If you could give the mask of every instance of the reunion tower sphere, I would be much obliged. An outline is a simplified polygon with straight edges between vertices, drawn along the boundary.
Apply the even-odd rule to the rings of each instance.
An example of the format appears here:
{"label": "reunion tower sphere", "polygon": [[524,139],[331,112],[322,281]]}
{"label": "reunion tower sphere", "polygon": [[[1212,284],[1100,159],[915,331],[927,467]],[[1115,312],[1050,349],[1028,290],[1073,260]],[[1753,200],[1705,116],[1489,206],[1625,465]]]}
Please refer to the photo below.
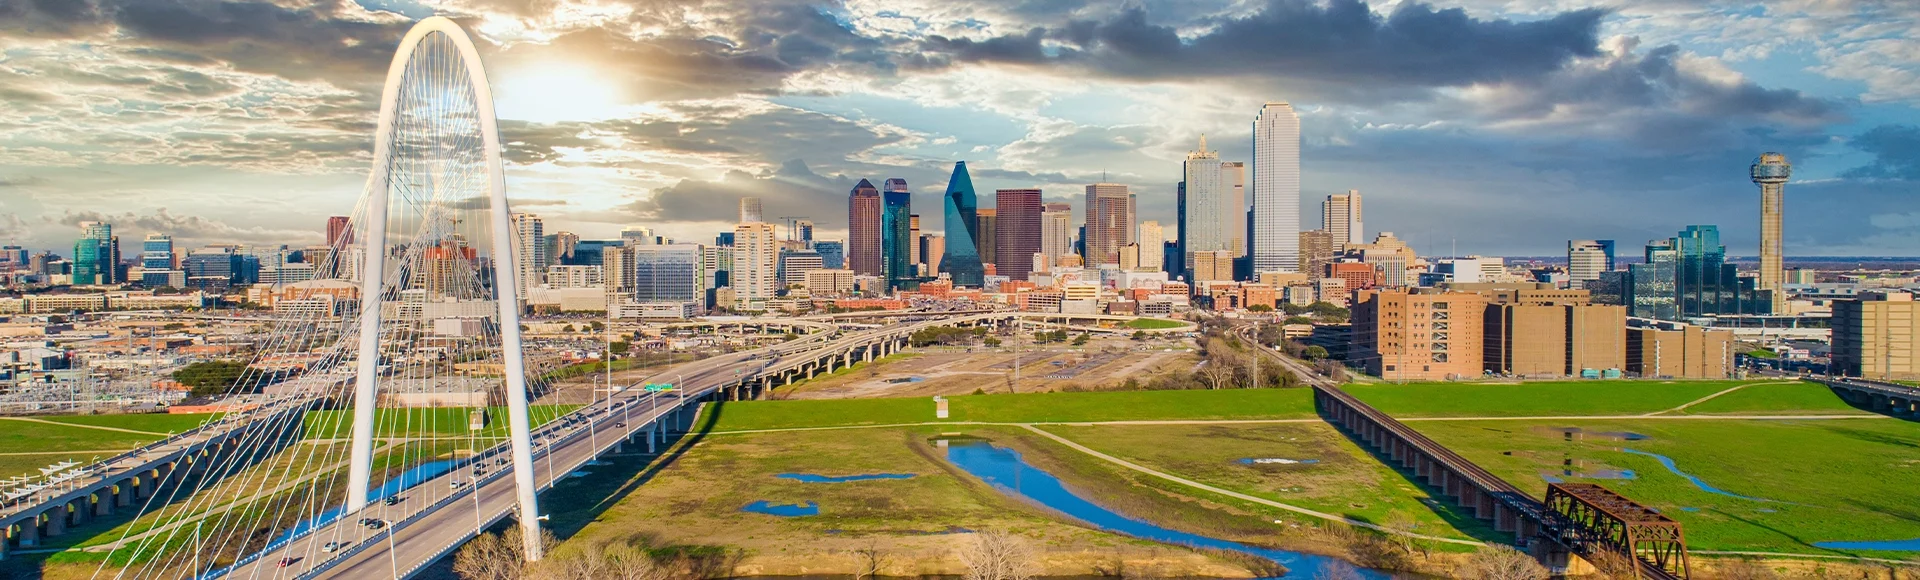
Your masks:
{"label": "reunion tower sphere", "polygon": [[1759,156],[1751,167],[1751,180],[1757,184],[1782,184],[1788,181],[1791,173],[1791,166],[1784,154],[1773,152],[1767,152]]}

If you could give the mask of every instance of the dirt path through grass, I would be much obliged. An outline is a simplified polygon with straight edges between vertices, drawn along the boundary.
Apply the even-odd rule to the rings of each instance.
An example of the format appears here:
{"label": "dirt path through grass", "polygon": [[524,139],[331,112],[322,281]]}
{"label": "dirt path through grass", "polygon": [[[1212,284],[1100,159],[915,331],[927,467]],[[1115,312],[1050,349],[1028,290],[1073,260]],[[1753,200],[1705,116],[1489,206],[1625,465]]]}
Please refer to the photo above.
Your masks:
{"label": "dirt path through grass", "polygon": [[1734,392],[1748,387],[1772,384],[1780,381],[1766,381],[1768,382],[1751,383],[1738,385],[1706,396],[1669,409],[1647,413],[1649,417],[1662,414],[1679,412],[1696,405]]}

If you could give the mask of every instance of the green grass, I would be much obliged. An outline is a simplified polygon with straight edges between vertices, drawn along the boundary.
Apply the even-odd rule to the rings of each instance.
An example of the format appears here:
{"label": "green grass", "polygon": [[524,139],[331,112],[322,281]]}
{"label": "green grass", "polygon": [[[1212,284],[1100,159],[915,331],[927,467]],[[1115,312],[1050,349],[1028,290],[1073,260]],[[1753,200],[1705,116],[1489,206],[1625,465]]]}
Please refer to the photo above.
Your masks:
{"label": "green grass", "polygon": [[[950,421],[1003,422],[1010,423],[1145,420],[1296,419],[1315,417],[1310,389],[1230,389],[1226,390],[1071,392],[973,395],[950,397]],[[935,404],[930,397],[869,399],[761,401],[735,402],[724,405],[717,429],[725,431],[935,422]]]}
{"label": "green grass", "polygon": [[872,365],[879,365],[903,361],[918,357],[919,353],[900,352],[882,357],[871,362],[857,361],[851,365],[838,368],[831,372],[817,375],[809,379],[801,379],[781,388],[797,388],[828,379],[847,375]]}
{"label": "green grass", "polygon": [[[1395,511],[1414,518],[1419,533],[1456,538],[1498,538],[1500,534],[1447,501],[1429,503],[1429,491],[1378,461],[1331,426],[1317,423],[1238,425],[1139,425],[1047,426],[1047,430],[1104,453],[1213,486],[1367,522],[1382,523]],[[1242,464],[1241,458],[1280,458],[1316,461],[1311,464]]]}
{"label": "green grass", "polygon": [[[1779,551],[1797,553],[1850,553],[1813,547],[1814,542],[1842,540],[1894,540],[1920,537],[1920,511],[1912,507],[1920,485],[1920,424],[1891,419],[1799,420],[1645,420],[1616,420],[1419,422],[1412,425],[1442,444],[1526,490],[1544,494],[1542,473],[1557,474],[1569,460],[1580,474],[1602,469],[1629,469],[1639,474],[1634,480],[1566,478],[1570,481],[1599,483],[1682,521],[1691,548],[1699,550]],[[1711,493],[1670,472],[1653,457],[1625,453],[1622,447],[1670,456],[1681,470],[1725,491],[1773,501],[1756,501]],[[1595,437],[1570,442],[1552,428],[1578,427],[1590,432],[1631,432],[1651,436],[1647,441],[1626,441]],[[1895,552],[1850,552],[1854,555],[1888,557]]]}
{"label": "green grass", "polygon": [[[469,408],[441,408],[381,409],[376,412],[376,437],[425,436],[462,437],[468,436],[503,437],[507,433],[508,415],[506,407],[488,407],[488,425],[480,431],[469,430]],[[305,419],[306,437],[312,439],[346,438],[351,435],[351,410],[311,411]],[[578,405],[534,405],[529,410],[532,425],[536,427],[578,409]]]}
{"label": "green grass", "polygon": [[218,414],[122,414],[118,415],[86,415],[38,417],[45,420],[70,424],[99,426],[162,433],[178,433],[197,427]]}
{"label": "green grass", "polygon": [[1769,382],[1761,380],[1731,381],[1724,380],[1694,381],[1591,380],[1517,383],[1430,383],[1347,385],[1345,390],[1378,409],[1398,417],[1470,417],[1616,415],[1653,413],[1673,408],[1735,386]]}
{"label": "green grass", "polygon": [[1775,359],[1779,358],[1779,354],[1771,350],[1761,349],[1755,349],[1743,353],[1753,358],[1768,359]]}
{"label": "green grass", "polygon": [[1156,330],[1163,329],[1178,328],[1186,325],[1187,323],[1172,320],[1153,318],[1137,318],[1128,322],[1124,325],[1129,328],[1147,330]]}
{"label": "green grass", "polygon": [[1687,408],[1683,413],[1700,415],[1719,414],[1768,414],[1789,415],[1812,414],[1868,414],[1849,405],[1825,386],[1817,383],[1795,381],[1749,386]]}
{"label": "green grass", "polygon": [[0,453],[29,453],[67,451],[118,450],[130,449],[163,438],[163,435],[148,435],[28,421],[10,420],[0,420]]}

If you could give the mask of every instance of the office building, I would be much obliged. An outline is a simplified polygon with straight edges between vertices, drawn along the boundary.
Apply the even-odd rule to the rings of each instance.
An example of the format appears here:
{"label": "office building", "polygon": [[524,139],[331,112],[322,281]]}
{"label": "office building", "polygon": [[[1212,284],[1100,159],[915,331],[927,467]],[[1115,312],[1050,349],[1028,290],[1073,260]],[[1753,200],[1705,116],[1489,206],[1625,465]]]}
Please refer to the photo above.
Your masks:
{"label": "office building", "polygon": [[[1262,107],[1253,123],[1253,197],[1252,267],[1255,272],[1281,271],[1290,273],[1298,267],[1298,233],[1300,229],[1299,203],[1300,187],[1300,129],[1299,118],[1291,106],[1284,102],[1271,102]],[[1349,238],[1348,243],[1358,243],[1355,239]],[[1357,211],[1351,216],[1357,218]]]}
{"label": "office building", "polygon": [[1503,375],[1529,377],[1589,376],[1597,377],[1619,372],[1625,368],[1625,308],[1617,305],[1592,305],[1586,291],[1558,289],[1549,284],[1507,284],[1484,283],[1449,285],[1447,290],[1473,292],[1489,299],[1484,320],[1484,367],[1487,372]]}
{"label": "office building", "polygon": [[1073,238],[1075,227],[1072,223],[1072,214],[1069,203],[1044,203],[1041,217],[1041,253],[1047,263],[1056,266],[1060,264],[1063,257],[1075,253]]}
{"label": "office building", "polygon": [[326,229],[326,245],[337,249],[352,245],[354,240],[352,225],[348,216],[332,216],[328,218]]}
{"label": "office building", "polygon": [[805,285],[807,281],[807,276],[810,272],[824,269],[824,261],[817,251],[806,249],[786,250],[780,252],[778,275],[783,287],[788,288],[798,285]]}
{"label": "office building", "polygon": [[1002,189],[996,191],[996,211],[994,217],[996,228],[995,258],[996,274],[1020,281],[1028,280],[1035,255],[1041,252],[1041,235],[1042,193],[1040,189]]}
{"label": "office building", "polygon": [[1085,186],[1085,241],[1086,253],[1082,256],[1090,267],[1119,264],[1121,249],[1134,242],[1134,220],[1131,194],[1126,185],[1107,183],[1098,183]]}
{"label": "office building", "polygon": [[1350,190],[1346,193],[1329,195],[1323,203],[1322,210],[1322,227],[1331,237],[1335,251],[1343,250],[1346,245],[1365,243],[1364,233],[1361,194],[1356,190]]}
{"label": "office building", "polygon": [[[657,244],[659,240],[651,228],[639,227],[626,227],[620,231],[620,241],[627,246],[648,245]],[[730,241],[722,241],[721,245],[731,245]],[[721,236],[730,236],[731,232],[723,232]]]}
{"label": "office building", "polygon": [[1626,351],[1626,370],[1633,375],[1648,378],[1724,379],[1732,376],[1735,343],[1732,330],[1709,330],[1693,325],[1684,325],[1678,329],[1638,328],[1627,328]]}
{"label": "office building", "polygon": [[1643,263],[1630,265],[1622,285],[1620,302],[1629,308],[1629,316],[1667,320],[1676,320],[1717,315],[1770,314],[1773,306],[1766,293],[1756,289],[1753,278],[1739,276],[1735,265],[1725,262],[1725,247],[1720,244],[1717,227],[1709,225],[1690,225],[1675,238],[1650,242],[1647,246]]}
{"label": "office building", "polygon": [[997,243],[997,210],[993,208],[978,208],[977,213],[977,236],[976,241],[983,268],[992,267],[996,262],[995,247]]}
{"label": "office building", "polygon": [[918,252],[923,258],[921,277],[932,278],[942,271],[942,261],[946,253],[946,237],[940,234],[920,234],[917,240]]}
{"label": "office building", "polygon": [[811,295],[815,297],[834,297],[851,295],[854,290],[854,275],[851,270],[839,269],[821,269],[811,271],[806,273],[806,285]]}
{"label": "office building", "polygon": [[1143,271],[1161,271],[1163,266],[1163,250],[1165,238],[1163,227],[1158,221],[1149,220],[1140,222],[1136,229],[1135,246],[1137,264],[1136,269]]}
{"label": "office building", "polygon": [[1860,293],[1855,299],[1835,300],[1832,310],[1832,370],[1840,375],[1890,381],[1920,381],[1920,366],[1916,366],[1915,345],[1920,336],[1920,302],[1915,302],[1911,293],[1900,291],[1870,291]]}
{"label": "office building", "polygon": [[543,220],[534,214],[516,213],[511,216],[514,240],[516,286],[520,296],[527,297],[529,289],[540,286],[546,258],[546,247]]}
{"label": "office building", "polygon": [[918,276],[913,257],[915,241],[912,237],[911,194],[905,189],[903,180],[897,189],[893,187],[894,180],[889,179],[889,190],[883,192],[883,207],[881,224],[882,260],[882,275],[888,281],[888,288],[897,288]]}
{"label": "office building", "polygon": [[739,201],[739,218],[738,223],[757,223],[764,222],[761,199],[757,197],[742,197]]}
{"label": "office building", "polygon": [[1367,373],[1389,380],[1445,380],[1483,376],[1483,333],[1487,299],[1478,293],[1442,292],[1430,289],[1388,290],[1369,290],[1356,291],[1351,312],[1353,332],[1347,360],[1366,369]]}
{"label": "office building", "polygon": [[551,265],[546,270],[546,285],[551,288],[601,288],[605,286],[605,273],[602,266],[567,265]]}
{"label": "office building", "polygon": [[79,223],[83,234],[75,244],[72,266],[72,285],[105,285],[123,282],[118,276],[120,257],[119,240],[112,232],[112,224],[92,221]]}
{"label": "office building", "polygon": [[1567,249],[1569,284],[1569,288],[1585,288],[1591,283],[1599,280],[1601,274],[1612,270],[1613,258],[1613,240],[1569,240]]}
{"label": "office building", "polygon": [[849,233],[846,252],[847,267],[862,276],[879,276],[882,272],[882,228],[883,204],[880,192],[867,179],[862,179],[851,191],[849,199]]}
{"label": "office building", "polygon": [[155,233],[146,236],[142,243],[141,265],[144,270],[167,270],[174,269],[176,265],[173,240],[170,235]]}
{"label": "office building", "polygon": [[844,242],[837,240],[821,240],[813,242],[814,250],[820,253],[825,268],[832,269],[846,269],[845,250]]}
{"label": "office building", "polygon": [[955,164],[944,198],[944,213],[945,235],[943,252],[935,263],[937,272],[945,272],[955,286],[980,287],[984,284],[984,265],[978,242],[981,238],[981,224],[976,194],[964,161]]}
{"label": "office building", "polygon": [[1233,263],[1235,258],[1232,251],[1225,250],[1202,252],[1193,252],[1186,257],[1189,262],[1187,267],[1191,282],[1198,284],[1204,282],[1229,282],[1233,280]]}
{"label": "office building", "polygon": [[683,302],[705,303],[706,270],[707,258],[702,246],[691,244],[671,244],[632,247],[631,283],[632,301],[638,303]]}
{"label": "office building", "polygon": [[745,310],[763,309],[765,300],[774,298],[781,287],[777,276],[779,243],[774,225],[760,222],[739,224],[735,226],[735,241],[732,268],[729,277],[738,300],[746,305]]}
{"label": "office building", "polygon": [[1337,252],[1336,242],[1331,232],[1325,229],[1303,231],[1300,233],[1299,248],[1300,254],[1298,271],[1307,275],[1310,280],[1320,279],[1326,275],[1328,265],[1334,262]]}
{"label": "office building", "polygon": [[1375,269],[1374,285],[1389,287],[1404,287],[1413,285],[1408,273],[1409,268],[1416,264],[1418,257],[1411,247],[1403,241],[1394,236],[1392,232],[1380,232],[1373,241],[1365,244],[1350,244],[1345,251],[1347,258],[1356,258]]}
{"label": "office building", "polygon": [[910,262],[916,267],[927,262],[926,257],[923,253],[919,241],[921,237],[920,215],[912,213],[909,218],[909,234],[907,239],[911,255]]}
{"label": "office building", "polygon": [[795,240],[803,242],[813,242],[815,225],[813,221],[805,219],[799,219],[794,221],[789,235]]}
{"label": "office building", "polygon": [[1230,251],[1235,258],[1246,252],[1244,218],[1244,164],[1222,162],[1216,152],[1207,150],[1205,136],[1201,136],[1198,150],[1189,153],[1183,165],[1183,179],[1179,189],[1180,207],[1184,209],[1180,234],[1185,270],[1191,270],[1192,255],[1201,252]]}
{"label": "office building", "polygon": [[1759,156],[1750,168],[1750,178],[1761,190],[1761,242],[1759,254],[1760,261],[1757,290],[1770,293],[1769,312],[1785,312],[1785,301],[1783,259],[1783,241],[1784,187],[1791,175],[1791,165],[1782,153],[1768,152]]}

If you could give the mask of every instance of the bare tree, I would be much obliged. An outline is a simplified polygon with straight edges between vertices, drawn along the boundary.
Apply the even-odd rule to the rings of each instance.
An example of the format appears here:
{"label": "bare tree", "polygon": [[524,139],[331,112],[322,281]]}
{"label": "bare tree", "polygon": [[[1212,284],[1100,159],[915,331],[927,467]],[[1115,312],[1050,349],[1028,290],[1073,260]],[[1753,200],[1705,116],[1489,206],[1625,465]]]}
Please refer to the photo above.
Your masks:
{"label": "bare tree", "polygon": [[1549,577],[1547,570],[1536,562],[1532,557],[1509,546],[1497,544],[1488,544],[1469,556],[1464,564],[1455,571],[1455,577],[1473,580],[1544,580]]}
{"label": "bare tree", "polygon": [[1228,364],[1224,364],[1223,357],[1215,357],[1205,361],[1200,370],[1201,377],[1207,382],[1209,389],[1217,390],[1229,385],[1237,374],[1236,368]]}
{"label": "bare tree", "polygon": [[[525,562],[521,547],[519,527],[515,526],[503,534],[481,534],[461,548],[456,554],[453,569],[456,574],[465,580],[518,580],[523,575]],[[504,536],[511,534],[511,541]]]}
{"label": "bare tree", "polygon": [[1631,558],[1619,552],[1602,548],[1597,548],[1583,558],[1594,567],[1594,578],[1606,580],[1628,580],[1637,578],[1636,564]]}
{"label": "bare tree", "polygon": [[1365,580],[1364,576],[1351,564],[1341,560],[1333,560],[1315,573],[1312,580]]}
{"label": "bare tree", "polygon": [[974,533],[970,544],[963,546],[958,554],[966,569],[965,580],[1029,580],[1038,574],[1038,562],[1034,552],[1026,539],[998,530]]}
{"label": "bare tree", "polygon": [[670,576],[670,570],[656,563],[651,556],[644,551],[631,545],[619,544],[603,549],[600,554],[606,559],[605,574],[602,578],[610,580],[667,580]]}
{"label": "bare tree", "polygon": [[878,577],[880,570],[886,565],[890,558],[890,554],[881,546],[878,538],[869,538],[866,545],[853,551],[858,567],[854,576],[856,580],[869,580]]}
{"label": "bare tree", "polygon": [[1388,536],[1389,540],[1406,553],[1410,555],[1418,551],[1424,554],[1424,548],[1416,540],[1414,536],[1420,526],[1419,521],[1409,513],[1395,510],[1389,513],[1386,517],[1381,526],[1391,532]]}

